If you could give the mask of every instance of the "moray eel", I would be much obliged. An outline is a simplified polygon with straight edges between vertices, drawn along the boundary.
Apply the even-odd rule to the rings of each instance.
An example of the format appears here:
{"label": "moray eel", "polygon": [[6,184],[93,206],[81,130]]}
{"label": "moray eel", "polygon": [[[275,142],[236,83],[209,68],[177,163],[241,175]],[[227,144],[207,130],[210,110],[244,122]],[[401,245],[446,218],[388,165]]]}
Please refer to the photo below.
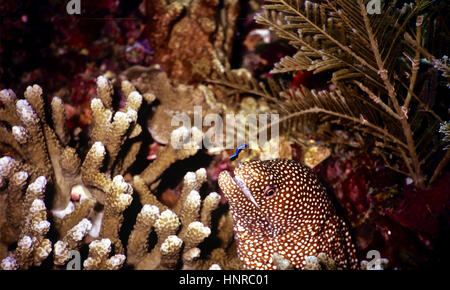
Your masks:
{"label": "moray eel", "polygon": [[221,171],[218,179],[219,185],[229,203],[233,218],[235,237],[237,243],[239,257],[246,269],[276,269],[272,257],[274,253],[278,253],[290,261],[295,268],[303,270],[305,263],[305,258],[309,256],[317,256],[322,251],[336,262],[337,266],[346,269],[357,269],[358,265],[355,248],[347,226],[342,217],[338,215],[335,208],[324,187],[313,172],[307,167],[293,160],[281,159],[265,161],[254,160],[240,164],[234,171],[234,177],[227,171]]}

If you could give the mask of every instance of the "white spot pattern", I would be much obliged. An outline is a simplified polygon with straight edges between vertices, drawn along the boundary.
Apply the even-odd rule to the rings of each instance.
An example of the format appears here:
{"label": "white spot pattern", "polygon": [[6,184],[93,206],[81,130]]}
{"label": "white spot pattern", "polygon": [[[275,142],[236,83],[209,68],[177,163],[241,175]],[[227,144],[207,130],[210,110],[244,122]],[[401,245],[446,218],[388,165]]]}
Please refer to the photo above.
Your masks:
{"label": "white spot pattern", "polygon": [[[272,260],[274,252],[282,255],[289,260],[297,268],[302,269],[305,264],[305,258],[323,252],[333,259],[340,267],[356,269],[358,262],[354,245],[345,222],[337,213],[325,189],[310,169],[295,161],[284,159],[276,159],[265,161],[252,161],[241,164],[234,172],[234,176],[242,180],[250,192],[258,207],[244,195],[240,187],[229,173],[223,170],[219,177],[219,185],[228,200],[233,215],[234,225],[240,258],[247,269],[277,269]],[[268,197],[265,193],[269,187],[276,188],[275,194]]]}

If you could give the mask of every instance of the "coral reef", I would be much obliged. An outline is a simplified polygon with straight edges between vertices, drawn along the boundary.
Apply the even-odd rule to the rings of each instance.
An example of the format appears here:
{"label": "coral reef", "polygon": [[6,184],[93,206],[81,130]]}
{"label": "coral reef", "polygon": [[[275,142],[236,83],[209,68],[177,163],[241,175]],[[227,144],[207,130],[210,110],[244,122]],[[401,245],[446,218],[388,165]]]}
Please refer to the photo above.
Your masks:
{"label": "coral reef", "polygon": [[[150,65],[152,57],[152,52],[147,41],[141,36],[145,20],[143,4],[141,9],[139,1],[126,1],[104,0],[83,3],[83,17],[67,17],[66,3],[52,0],[44,0],[40,2],[27,1],[20,3],[10,0],[4,0],[0,9],[0,24],[3,32],[0,36],[0,52],[2,56],[0,60],[0,89],[11,88],[16,91],[23,91],[31,83],[38,83],[50,95],[57,95],[69,105],[79,109],[88,109],[90,100],[95,94],[92,85],[98,75],[117,73],[132,65]],[[78,123],[78,116],[74,116],[73,123]]]}
{"label": "coral reef", "polygon": [[[182,127],[172,132],[172,140],[179,143],[179,149],[173,144],[159,148],[156,158],[137,175],[126,182],[143,142],[143,129],[138,122],[138,113],[155,100],[154,96],[140,94],[129,81],[123,81],[120,86],[126,98],[122,106],[115,106],[113,84],[103,75],[97,78],[97,97],[91,100],[92,118],[88,148],[84,148],[74,142],[66,131],[64,105],[60,98],[54,97],[51,102],[51,109],[46,107],[41,88],[36,85],[27,88],[24,99],[20,99],[9,89],[0,92],[2,127],[1,150],[10,154],[0,159],[0,180],[2,199],[1,205],[5,210],[1,218],[1,255],[3,269],[26,269],[32,266],[40,266],[52,250],[54,267],[60,267],[69,261],[71,252],[89,244],[89,255],[83,264],[85,269],[120,269],[124,264],[141,269],[172,269],[181,265],[185,268],[209,268],[212,264],[239,267],[238,263],[217,260],[214,256],[228,249],[233,238],[230,223],[223,220],[220,235],[222,239],[221,247],[211,254],[212,263],[205,259],[199,259],[201,250],[197,247],[211,234],[211,214],[217,208],[220,198],[217,193],[211,193],[202,200],[198,190],[206,180],[205,169],[186,175],[183,189],[178,202],[172,210],[162,204],[152,192],[158,183],[158,178],[174,163],[194,155],[198,150],[203,134],[194,127],[190,129]],[[124,220],[124,212],[132,202],[135,190],[143,208],[138,215],[134,229],[125,245],[119,234]],[[151,252],[147,253],[148,239],[153,227],[157,236],[157,241]],[[10,253],[7,247],[17,242],[17,247]],[[47,219],[48,212],[52,216],[51,223]],[[49,234],[50,227],[54,233]]]}
{"label": "coral reef", "polygon": [[[208,99],[208,95],[213,95],[207,87],[203,85],[195,85],[175,84],[161,68],[158,64],[147,68],[143,67],[131,67],[121,74],[122,78],[128,80],[141,92],[145,95],[158,96],[158,101],[156,106],[148,120],[148,128],[154,140],[161,144],[167,144],[170,140],[170,132],[181,124],[172,124],[178,122],[183,124],[185,119],[174,119],[175,115],[179,116],[184,114],[190,120],[194,120],[194,113],[200,115],[195,118],[201,119],[201,115],[205,115],[209,113],[218,113],[215,102]],[[200,124],[196,126],[202,126],[202,122]]]}
{"label": "coral reef", "polygon": [[103,269],[108,270],[116,270],[121,267],[125,260],[125,256],[121,254],[118,254],[110,258],[107,258],[111,251],[111,241],[108,239],[99,240],[93,241],[89,244],[89,256],[83,263],[84,269],[89,270],[99,270]]}
{"label": "coral reef", "polygon": [[[311,168],[324,186],[338,215],[345,218],[355,243],[359,269],[432,269],[445,267],[449,256],[450,219],[449,150],[450,131],[448,90],[450,86],[448,15],[450,7],[445,0],[380,1],[382,14],[370,14],[366,6],[369,0],[249,0],[113,0],[83,1],[81,14],[69,15],[64,1],[3,0],[0,6],[0,194],[0,269],[242,269],[245,263],[254,265],[263,257],[270,260],[275,269],[291,270],[297,267],[298,256],[288,248],[254,251],[250,254],[238,244],[242,227],[233,231],[232,201],[219,189],[218,180],[222,170],[231,172],[246,162],[263,162],[276,158],[294,160]],[[322,249],[315,252],[304,253],[304,269],[339,270],[342,260]],[[211,140],[211,113],[223,119],[222,130],[233,124],[237,135]],[[261,145],[248,137],[272,132],[272,125],[279,125],[279,136]],[[247,120],[247,116],[260,114],[271,116],[259,128]],[[229,158],[243,142],[248,145],[234,161]],[[214,145],[203,151],[196,145]],[[277,218],[268,211],[267,216]]]}
{"label": "coral reef", "polygon": [[[232,239],[231,236],[221,236],[221,247],[214,250],[207,261],[199,260],[201,251],[197,246],[207,237],[211,234],[211,213],[219,206],[220,196],[214,192],[207,195],[202,202],[199,192],[201,186],[206,180],[206,169],[200,169],[195,172],[190,172],[185,175],[181,194],[177,202],[171,210],[159,202],[154,195],[149,192],[140,176],[134,176],[134,183],[141,199],[147,201],[139,214],[135,225],[128,242],[128,263],[135,265],[137,269],[174,269],[181,259],[183,265],[181,269],[208,269],[213,263],[223,268],[239,268],[239,262],[236,256],[234,262],[223,263],[227,260],[219,260],[215,257],[216,253],[224,252]],[[147,239],[152,229],[157,233],[157,243],[149,254]],[[229,223],[223,223],[222,227],[219,226],[218,231],[223,231],[224,234],[232,235]],[[207,262],[210,258],[214,262]]]}
{"label": "coral reef", "polygon": [[[427,1],[419,1],[415,4],[399,7],[385,2],[383,8],[385,12],[381,15],[368,15],[363,0],[357,1],[357,5],[347,0],[318,3],[295,1],[269,1],[264,7],[264,12],[254,17],[257,22],[271,28],[278,36],[298,49],[294,56],[286,56],[273,66],[272,74],[295,73],[293,83],[298,83],[296,77],[302,74],[323,76],[322,87],[311,86],[306,82],[288,87],[282,78],[279,82],[274,76],[267,84],[261,84],[253,78],[241,80],[236,70],[227,72],[213,82],[236,93],[256,95],[266,99],[270,105],[281,113],[280,122],[284,123],[284,131],[303,142],[311,137],[326,143],[361,148],[369,151],[374,150],[382,157],[389,168],[412,178],[416,187],[423,189],[434,180],[433,175],[439,175],[444,166],[427,161],[433,157],[442,158],[442,162],[446,163],[449,158],[438,149],[443,146],[435,132],[445,115],[438,103],[433,101],[439,88],[438,84],[432,85],[433,80],[418,80],[419,69],[435,70],[446,71],[446,62],[437,60],[423,45],[424,32],[430,24],[432,11],[427,9]],[[433,77],[431,73],[423,77]],[[427,60],[421,62],[421,56]],[[430,68],[430,64],[434,64],[435,68]]]}
{"label": "coral reef", "polygon": [[45,188],[47,183],[45,177],[41,176],[28,186],[23,206],[24,212],[24,218],[19,228],[20,232],[17,242],[17,247],[12,254],[4,259],[1,265],[2,269],[12,270],[19,269],[27,269],[33,265],[40,266],[52,250],[52,244],[50,240],[45,237],[50,228],[50,224],[47,220],[47,214],[45,205],[42,199]]}
{"label": "coral reef", "polygon": [[[448,101],[443,98],[448,92],[448,37],[437,32],[447,29],[442,11],[448,11],[448,6],[442,1],[419,1],[414,4],[383,2],[381,15],[366,13],[364,1],[310,1],[284,1],[270,0],[256,14],[256,24],[244,25],[248,53],[241,65],[244,69],[225,70],[222,76],[210,80],[216,87],[215,93],[219,101],[237,100],[241,102],[250,96],[267,103],[269,110],[280,114],[280,139],[291,147],[291,158],[305,163],[315,171],[334,194],[338,204],[346,213],[352,226],[360,254],[378,248],[391,264],[406,269],[429,266],[438,261],[432,254],[443,250],[433,249],[448,237],[449,219],[445,212],[449,207],[447,171],[449,155],[446,149],[448,142]],[[287,43],[295,50],[274,63],[263,57],[263,50],[278,42]],[[272,66],[271,73],[261,73],[261,67]],[[230,167],[228,163],[222,162],[219,166]]]}
{"label": "coral reef", "polygon": [[[305,270],[344,270],[338,266],[334,260],[324,253],[322,252],[314,256],[310,256],[306,257]],[[360,270],[384,270],[388,268],[389,261],[385,258],[376,258],[371,261],[363,260],[361,261]]]}
{"label": "coral reef", "polygon": [[145,0],[147,23],[147,34],[150,45],[154,51],[154,61],[162,66],[172,80],[188,83],[197,82],[203,80],[217,69],[215,62],[226,62],[231,55],[232,43],[235,31],[235,22],[239,12],[239,1],[235,0],[218,1],[214,0],[172,1],[159,0],[155,1]]}

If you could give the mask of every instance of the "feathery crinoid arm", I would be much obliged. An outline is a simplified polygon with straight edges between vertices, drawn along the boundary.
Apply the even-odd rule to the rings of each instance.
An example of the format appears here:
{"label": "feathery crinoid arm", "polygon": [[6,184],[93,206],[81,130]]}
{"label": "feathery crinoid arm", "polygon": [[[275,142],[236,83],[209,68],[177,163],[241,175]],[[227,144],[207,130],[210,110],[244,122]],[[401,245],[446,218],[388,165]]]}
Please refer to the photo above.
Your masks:
{"label": "feathery crinoid arm", "polygon": [[432,17],[429,7],[430,1],[423,0],[403,6],[389,1],[382,1],[381,14],[368,14],[366,5],[369,1],[338,0],[332,1],[267,0],[263,12],[255,17],[256,21],[270,28],[278,37],[287,41],[298,50],[294,55],[284,57],[273,66],[272,74],[294,73],[308,71],[329,76],[326,89],[303,88],[288,88],[281,82],[276,85],[277,90],[272,90],[274,81],[265,85],[253,79],[244,77],[236,71],[227,72],[218,80],[213,81],[230,94],[252,94],[266,99],[281,115],[279,120],[283,131],[300,140],[312,135],[329,144],[337,143],[354,147],[374,148],[390,168],[412,178],[416,186],[423,187],[427,184],[427,178],[435,169],[427,162],[443,144],[437,133],[442,117],[436,113],[436,80],[431,72],[425,81],[419,81],[419,69],[434,70],[422,58],[433,64],[437,60],[424,47],[428,40],[427,28]]}

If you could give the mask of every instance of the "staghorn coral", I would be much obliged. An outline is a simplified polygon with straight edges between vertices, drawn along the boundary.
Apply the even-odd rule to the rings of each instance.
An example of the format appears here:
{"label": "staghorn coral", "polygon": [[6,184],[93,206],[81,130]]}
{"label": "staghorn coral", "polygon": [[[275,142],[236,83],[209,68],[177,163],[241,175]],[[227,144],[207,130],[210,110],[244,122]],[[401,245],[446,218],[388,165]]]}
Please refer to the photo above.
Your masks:
{"label": "staghorn coral", "polygon": [[[138,124],[138,115],[142,110],[143,103],[151,104],[156,96],[147,94],[141,95],[130,82],[123,80],[121,86],[126,99],[123,106],[116,109],[113,83],[101,75],[97,80],[97,98],[91,99],[92,119],[90,138],[87,149],[71,139],[64,126],[65,116],[63,102],[55,96],[48,111],[38,85],[27,88],[24,99],[18,99],[11,90],[3,90],[0,94],[2,118],[0,148],[11,155],[0,158],[0,186],[2,214],[0,218],[1,232],[0,254],[2,269],[23,269],[40,266],[53,250],[53,267],[60,270],[71,258],[71,252],[89,244],[89,253],[83,264],[85,269],[120,269],[124,264],[138,269],[209,268],[213,263],[225,268],[240,268],[232,242],[232,226],[225,216],[219,219],[217,234],[220,246],[200,260],[200,244],[211,235],[212,220],[211,216],[219,204],[220,196],[216,193],[211,193],[202,200],[200,193],[200,186],[206,182],[206,173],[204,169],[186,174],[184,185],[177,204],[171,210],[159,201],[155,191],[161,175],[174,163],[196,154],[204,134],[197,129],[181,127],[171,133],[172,144],[160,147],[156,158],[133,177],[127,178],[143,143],[142,124]],[[143,205],[126,245],[119,236],[125,212],[135,196]],[[157,235],[152,251],[148,251],[149,239],[152,229]],[[54,227],[56,235],[50,239],[46,237],[50,227]],[[227,254],[219,262],[214,254],[218,251]],[[13,251],[8,251],[8,246],[18,242]],[[52,225],[47,219],[47,213],[52,213]]]}
{"label": "staghorn coral", "polygon": [[131,203],[132,199],[131,195],[133,191],[131,185],[124,181],[122,176],[119,175],[114,177],[107,191],[107,195],[105,203],[100,236],[108,238],[115,247],[115,252],[120,253],[124,253],[123,247],[119,238],[119,231],[123,221],[123,212]]}
{"label": "staghorn coral", "polygon": [[[172,209],[169,209],[158,201],[156,197],[145,184],[140,176],[134,176],[134,183],[141,199],[146,201],[139,214],[135,225],[129,239],[127,248],[128,262],[138,269],[175,269],[181,260],[182,265],[181,269],[207,269],[213,264],[219,264],[228,268],[239,268],[239,262],[234,258],[223,259],[219,262],[215,257],[216,251],[225,251],[229,246],[231,239],[225,235],[218,238],[222,240],[221,247],[214,250],[206,260],[199,260],[201,252],[199,246],[211,233],[211,213],[219,206],[220,196],[214,192],[209,194],[202,200],[198,191],[206,179],[206,169],[200,169],[195,172],[189,172],[185,175],[182,190],[178,200]],[[157,236],[157,243],[149,253],[148,250],[148,237],[153,229]],[[232,235],[231,226],[227,224],[221,228],[227,235]]]}
{"label": "staghorn coral", "polygon": [[68,231],[66,235],[60,240],[55,243],[54,248],[54,264],[58,266],[63,265],[67,263],[70,257],[70,251],[79,249],[82,243],[83,239],[86,235],[92,228],[92,223],[87,219],[82,219],[78,224]]}
{"label": "staghorn coral", "polygon": [[108,257],[111,251],[111,242],[108,238],[94,241],[89,244],[89,256],[83,263],[84,268],[87,270],[98,270],[102,269],[109,270],[116,270],[121,267],[125,260],[125,256],[121,254],[115,255],[109,258]]}
{"label": "staghorn coral", "polygon": [[[140,131],[140,125],[136,124],[137,112],[142,102],[142,98],[137,92],[128,94],[125,110],[112,113],[112,86],[106,78],[100,76],[97,81],[98,89],[98,98],[93,99],[91,103],[93,114],[93,125],[91,129],[93,143],[82,163],[76,149],[68,145],[67,134],[64,130],[65,126],[64,108],[61,101],[55,97],[51,103],[52,111],[53,129],[46,121],[42,91],[37,85],[27,88],[24,100],[16,100],[14,95],[7,91],[1,92],[3,104],[10,104],[5,107],[5,115],[12,117],[9,123],[12,127],[11,132],[5,132],[6,136],[11,134],[15,140],[7,139],[6,145],[20,150],[12,152],[23,164],[26,171],[32,178],[38,174],[43,174],[54,187],[53,206],[56,227],[62,236],[92,210],[95,202],[104,203],[112,181],[109,176],[124,173],[128,164],[117,158],[122,146],[127,139],[134,137],[136,131]],[[74,189],[82,195],[81,201],[68,216],[64,211],[71,203],[70,199],[71,193]],[[135,158],[136,150],[131,150],[124,153],[124,160]],[[103,169],[103,160],[108,155],[108,164]],[[15,146],[14,141],[21,144],[20,149]],[[15,104],[16,112],[12,111]]]}
{"label": "staghorn coral", "polygon": [[[96,214],[93,209],[96,203],[105,204],[105,219],[101,220],[103,230],[118,222],[109,216],[114,209],[123,210],[118,203],[107,198],[118,191],[115,181],[122,177],[118,174],[113,180],[108,176],[125,172],[127,164],[119,161],[117,157],[121,147],[128,138],[135,136],[140,127],[136,122],[137,112],[142,102],[142,98],[137,92],[129,93],[126,103],[125,112],[112,113],[112,86],[105,77],[97,78],[98,97],[91,102],[94,118],[91,135],[95,142],[89,150],[83,163],[75,149],[69,145],[68,135],[65,128],[65,116],[63,102],[55,96],[51,103],[53,128],[47,122],[41,88],[36,85],[28,87],[25,93],[25,99],[18,99],[11,91],[3,90],[1,94],[3,116],[10,127],[3,127],[2,146],[13,149],[12,156],[18,160],[11,158],[5,161],[6,172],[1,175],[7,177],[12,174],[13,166],[16,172],[7,187],[14,188],[13,192],[6,191],[9,212],[6,216],[6,220],[2,225],[2,241],[8,243],[23,239],[13,227],[26,229],[27,225],[17,226],[19,220],[26,218],[26,211],[31,201],[28,193],[32,187],[28,186],[26,195],[22,194],[27,176],[32,179],[39,175],[37,181],[44,179],[51,185],[54,191],[51,202],[53,206],[52,210],[56,229],[63,239],[57,243],[56,265],[61,264],[67,259],[68,251],[78,247],[81,240],[91,226],[84,226],[83,234],[73,235],[82,219]],[[77,192],[81,197],[80,202],[75,205],[70,200],[72,192]],[[109,158],[106,167],[106,172],[102,172],[104,158],[107,153]],[[17,203],[24,203],[24,210],[13,210]],[[138,154],[130,150],[124,155],[130,159],[129,154]],[[115,237],[109,231],[102,235]],[[44,192],[41,192],[39,198],[44,199]],[[19,267],[30,267],[31,263],[24,266]],[[121,247],[116,243],[119,252]],[[95,237],[96,233],[90,232]],[[36,261],[34,265],[40,265]],[[118,231],[117,225],[114,230]]]}
{"label": "staghorn coral", "polygon": [[[44,176],[40,176],[33,182],[27,188],[23,202],[23,219],[20,224],[20,231],[17,242],[17,247],[11,255],[3,259],[0,267],[5,270],[27,269],[34,265],[39,266],[48,256],[52,249],[52,244],[50,240],[45,237],[50,228],[50,224],[47,220],[47,214],[46,207],[42,199],[43,199],[47,181]],[[11,159],[6,161],[12,162]],[[13,206],[21,206],[16,204]]]}

